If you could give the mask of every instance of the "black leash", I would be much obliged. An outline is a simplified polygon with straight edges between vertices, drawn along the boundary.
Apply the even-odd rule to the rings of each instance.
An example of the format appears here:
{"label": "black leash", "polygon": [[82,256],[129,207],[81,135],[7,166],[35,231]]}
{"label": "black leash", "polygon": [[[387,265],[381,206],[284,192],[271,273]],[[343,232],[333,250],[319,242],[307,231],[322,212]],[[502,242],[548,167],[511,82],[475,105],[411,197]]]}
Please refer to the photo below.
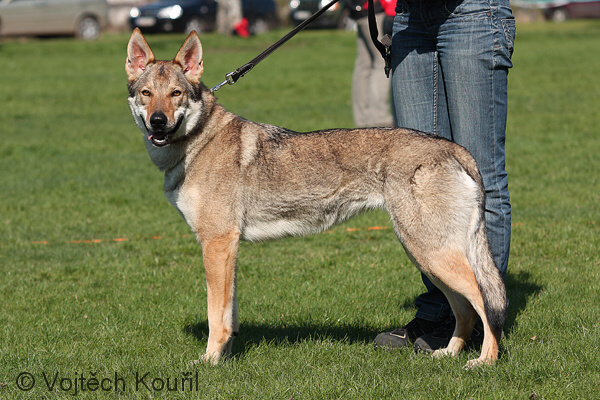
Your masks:
{"label": "black leash", "polygon": [[384,70],[388,79],[390,74],[391,68],[391,48],[392,40],[391,36],[387,34],[382,37],[382,41],[379,41],[378,37],[379,35],[377,25],[376,23],[374,1],[372,0],[368,0],[368,16],[369,28],[371,39],[383,58],[385,62],[385,66]]}
{"label": "black leash", "polygon": [[300,24],[295,28],[272,45],[249,62],[234,71],[227,74],[226,76],[226,80],[210,89],[212,93],[219,89],[226,84],[232,85],[237,82],[240,78],[246,74],[258,64],[278,48],[302,30],[336,3],[340,0],[332,0],[326,5]]}
{"label": "black leash", "polygon": [[[213,93],[218,90],[226,84],[233,85],[242,77],[255,67],[259,63],[267,57],[282,45],[302,30],[340,0],[331,0],[330,2],[272,45],[249,62],[234,71],[227,74],[224,81],[209,90]],[[368,11],[368,19],[371,38],[376,47],[381,54],[385,61],[385,73],[389,78],[391,59],[390,53],[391,43],[391,37],[387,34],[382,38],[383,43],[378,40],[378,31],[375,17],[373,0],[368,0],[369,4]]]}

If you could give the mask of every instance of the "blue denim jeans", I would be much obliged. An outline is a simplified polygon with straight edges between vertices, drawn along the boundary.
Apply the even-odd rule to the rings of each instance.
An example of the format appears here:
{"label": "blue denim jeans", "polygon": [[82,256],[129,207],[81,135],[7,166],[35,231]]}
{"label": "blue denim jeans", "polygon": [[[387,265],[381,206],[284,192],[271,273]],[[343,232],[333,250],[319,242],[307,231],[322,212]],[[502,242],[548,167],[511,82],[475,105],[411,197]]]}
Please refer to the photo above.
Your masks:
{"label": "blue denim jeans", "polygon": [[[507,110],[507,77],[511,62],[515,32],[515,21],[507,0],[398,0],[394,25],[392,47],[392,92],[396,125],[437,134],[464,146],[472,153],[482,174],[486,192],[486,224],[491,251],[498,268],[505,277],[508,262],[511,228],[511,210],[505,166],[505,137]],[[432,321],[440,321],[451,315],[451,309],[442,293],[423,275],[424,283],[428,290],[417,298],[415,303],[418,308],[417,317]]]}

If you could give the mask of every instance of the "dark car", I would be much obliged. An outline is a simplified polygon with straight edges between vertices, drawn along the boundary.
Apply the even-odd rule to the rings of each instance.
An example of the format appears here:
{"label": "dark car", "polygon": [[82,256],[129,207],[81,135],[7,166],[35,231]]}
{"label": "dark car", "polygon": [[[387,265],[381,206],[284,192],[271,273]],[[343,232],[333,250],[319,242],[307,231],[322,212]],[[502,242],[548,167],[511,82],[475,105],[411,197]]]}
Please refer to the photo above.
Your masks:
{"label": "dark car", "polygon": [[[322,15],[309,25],[309,28],[327,28],[350,29],[353,24],[349,17],[349,11],[346,6],[344,0],[340,0],[330,8]],[[290,11],[290,20],[294,25],[298,25],[307,19],[320,9],[330,3],[331,0],[291,0],[289,5]]]}
{"label": "dark car", "polygon": [[[133,7],[130,12],[130,24],[132,29],[138,27],[145,33],[160,32],[184,32],[188,33],[194,30],[199,33],[213,31],[216,26],[217,1],[213,0],[161,0],[139,7]],[[251,33],[257,33],[275,27],[278,21],[274,0],[242,0],[243,16],[249,21],[249,29]]]}
{"label": "dark car", "polygon": [[544,13],[547,19],[558,21],[562,21],[573,18],[600,18],[600,1],[561,1],[559,2],[553,2],[549,3],[544,10]]}

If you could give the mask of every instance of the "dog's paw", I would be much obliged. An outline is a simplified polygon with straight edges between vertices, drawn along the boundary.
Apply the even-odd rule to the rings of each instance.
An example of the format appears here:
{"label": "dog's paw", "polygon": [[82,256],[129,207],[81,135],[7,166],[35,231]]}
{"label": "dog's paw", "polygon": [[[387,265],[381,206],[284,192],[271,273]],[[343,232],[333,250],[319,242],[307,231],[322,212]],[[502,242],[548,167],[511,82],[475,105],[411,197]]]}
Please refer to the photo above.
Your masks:
{"label": "dog's paw", "polygon": [[463,367],[463,369],[467,370],[488,365],[492,365],[496,362],[495,361],[488,358],[484,358],[480,357],[480,358],[469,360]]}
{"label": "dog's paw", "polygon": [[452,356],[456,355],[447,348],[443,348],[441,349],[435,350],[432,355],[435,358],[439,358],[451,356]]}
{"label": "dog's paw", "polygon": [[201,358],[204,363],[209,364],[213,366],[218,365],[221,358],[220,355],[221,354],[211,353],[212,354],[206,353]]}
{"label": "dog's paw", "polygon": [[192,360],[190,363],[191,366],[195,366],[203,364],[209,364],[213,366],[218,364],[220,360],[220,357],[213,354],[211,355],[207,354],[203,354],[200,358],[196,360]]}

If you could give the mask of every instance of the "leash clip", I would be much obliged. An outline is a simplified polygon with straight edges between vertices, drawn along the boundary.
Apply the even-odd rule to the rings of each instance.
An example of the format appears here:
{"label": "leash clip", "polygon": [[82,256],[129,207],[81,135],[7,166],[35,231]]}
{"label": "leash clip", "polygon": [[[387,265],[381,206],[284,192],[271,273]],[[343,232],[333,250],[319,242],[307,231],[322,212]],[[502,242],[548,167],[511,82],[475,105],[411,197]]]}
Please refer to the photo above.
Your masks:
{"label": "leash clip", "polygon": [[210,89],[210,92],[213,93],[218,90],[226,84],[229,82],[226,80],[215,86]]}
{"label": "leash clip", "polygon": [[237,72],[235,71],[233,72],[231,72],[226,75],[226,82],[230,85],[234,85],[232,84],[236,83],[237,79],[235,79],[234,74]]}
{"label": "leash clip", "polygon": [[222,82],[210,89],[210,92],[213,93],[221,88],[227,84],[232,85],[237,82],[234,76],[235,72],[231,72],[226,75],[226,79]]}
{"label": "leash clip", "polygon": [[210,89],[211,93],[213,93],[218,90],[226,84],[231,85],[235,84],[239,78],[243,76],[255,66],[249,62],[235,71],[230,72],[226,74],[226,78],[224,81]]}

